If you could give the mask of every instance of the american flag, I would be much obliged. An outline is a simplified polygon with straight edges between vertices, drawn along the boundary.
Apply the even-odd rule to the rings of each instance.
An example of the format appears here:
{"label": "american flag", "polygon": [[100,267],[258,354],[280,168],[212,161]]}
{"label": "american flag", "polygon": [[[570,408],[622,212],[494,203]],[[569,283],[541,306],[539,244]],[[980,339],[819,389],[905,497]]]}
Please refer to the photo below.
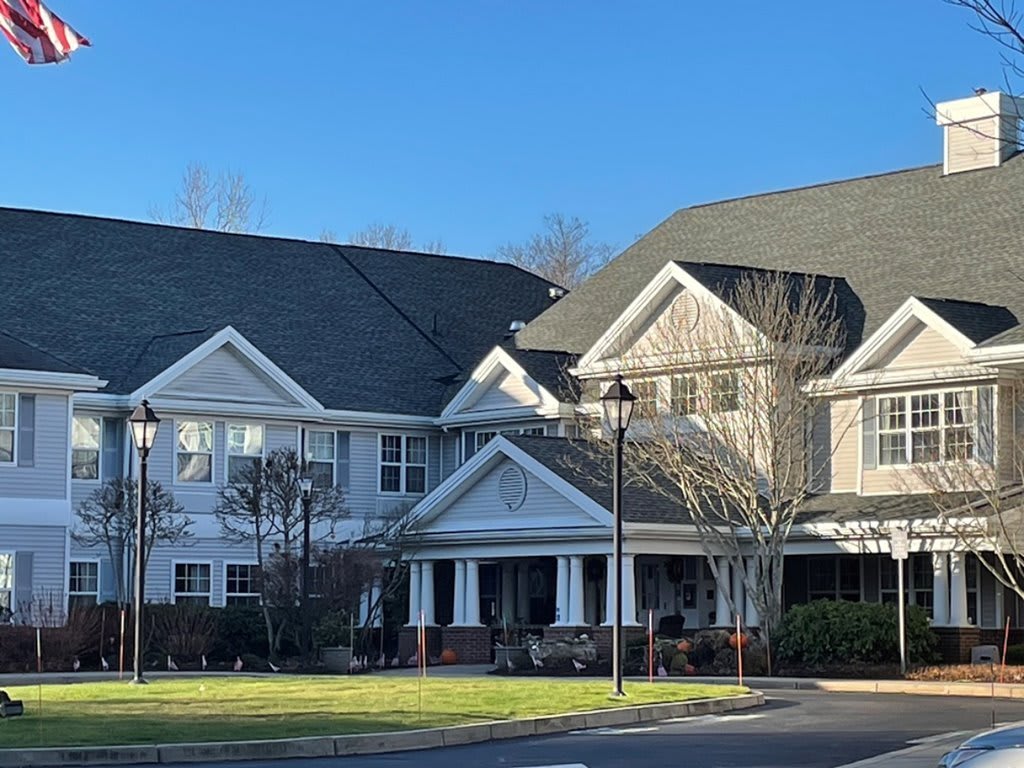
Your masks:
{"label": "american flag", "polygon": [[81,46],[90,46],[89,41],[78,33],[53,13],[39,0],[0,0],[0,29],[17,52],[30,64],[58,63],[67,59],[71,53]]}

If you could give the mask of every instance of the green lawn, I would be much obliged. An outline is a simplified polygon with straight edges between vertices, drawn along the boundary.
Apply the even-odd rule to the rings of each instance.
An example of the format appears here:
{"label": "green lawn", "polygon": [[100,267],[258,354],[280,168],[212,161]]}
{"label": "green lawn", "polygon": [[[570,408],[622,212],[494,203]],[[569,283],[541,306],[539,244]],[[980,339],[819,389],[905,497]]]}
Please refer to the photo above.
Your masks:
{"label": "green lawn", "polygon": [[0,748],[15,747],[134,744],[279,738],[409,729],[609,708],[621,705],[677,701],[737,694],[746,691],[735,686],[627,683],[625,700],[609,699],[610,681],[511,679],[454,679],[428,678],[422,683],[422,711],[417,679],[374,676],[350,677],[283,677],[272,679],[210,677],[185,680],[154,679],[144,688],[116,682],[42,686],[42,712],[40,716],[37,687],[8,688],[11,696],[25,700],[26,716],[0,722]]}

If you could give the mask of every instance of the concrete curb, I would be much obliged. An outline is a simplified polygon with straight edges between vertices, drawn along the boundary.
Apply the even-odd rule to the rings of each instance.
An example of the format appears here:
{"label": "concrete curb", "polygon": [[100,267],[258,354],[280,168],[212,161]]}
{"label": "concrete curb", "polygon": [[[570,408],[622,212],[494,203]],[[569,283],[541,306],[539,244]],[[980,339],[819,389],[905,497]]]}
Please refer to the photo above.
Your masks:
{"label": "concrete curb", "polygon": [[[789,678],[783,679],[761,678],[749,681],[750,685],[762,690],[814,690],[841,693],[897,694],[977,697],[992,697],[1008,699],[1024,699],[1024,685],[991,683],[897,680],[825,680]],[[711,682],[711,679],[687,678],[687,682]],[[734,681],[718,681],[724,684],[734,684]]]}
{"label": "concrete curb", "polygon": [[746,695],[663,704],[651,704],[517,720],[508,720],[420,730],[260,741],[140,746],[20,749],[0,749],[0,768],[21,768],[25,766],[130,765],[277,759],[299,757],[323,757],[374,754],[460,745],[557,733],[588,728],[623,726],[672,718],[722,713],[764,705],[763,693],[752,692]]}

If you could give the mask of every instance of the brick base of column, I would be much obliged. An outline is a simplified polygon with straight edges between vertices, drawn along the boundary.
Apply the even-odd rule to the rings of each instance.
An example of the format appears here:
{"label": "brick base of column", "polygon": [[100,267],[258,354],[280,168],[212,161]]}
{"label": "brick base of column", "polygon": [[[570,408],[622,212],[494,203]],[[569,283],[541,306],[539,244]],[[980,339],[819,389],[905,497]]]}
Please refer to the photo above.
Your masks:
{"label": "brick base of column", "polygon": [[[400,661],[400,666],[407,666],[410,658],[416,654],[418,643],[417,635],[419,630],[415,627],[403,627],[399,630],[398,645],[398,654]],[[427,658],[439,658],[442,650],[442,628],[435,626],[427,626],[426,631]]]}
{"label": "brick base of column", "polygon": [[939,653],[944,663],[970,663],[971,657],[971,648],[981,644],[981,630],[976,627],[932,627],[939,640]]}
{"label": "brick base of column", "polygon": [[447,626],[442,629],[441,638],[444,649],[451,649],[456,653],[457,664],[485,664],[493,661],[493,644],[491,639],[492,629],[486,626],[472,627]]}

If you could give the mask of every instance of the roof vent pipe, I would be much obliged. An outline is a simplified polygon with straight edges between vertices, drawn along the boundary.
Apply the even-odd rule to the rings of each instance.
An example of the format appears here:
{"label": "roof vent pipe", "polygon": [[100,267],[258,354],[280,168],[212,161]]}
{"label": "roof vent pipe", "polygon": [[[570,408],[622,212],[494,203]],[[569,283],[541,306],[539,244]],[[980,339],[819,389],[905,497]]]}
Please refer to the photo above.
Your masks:
{"label": "roof vent pipe", "polygon": [[509,333],[514,334],[522,330],[526,327],[526,323],[521,320],[515,320],[510,323],[509,329]]}
{"label": "roof vent pipe", "polygon": [[566,289],[559,287],[553,287],[555,286],[549,288],[549,297],[553,300],[557,300],[564,297],[566,294]]}

